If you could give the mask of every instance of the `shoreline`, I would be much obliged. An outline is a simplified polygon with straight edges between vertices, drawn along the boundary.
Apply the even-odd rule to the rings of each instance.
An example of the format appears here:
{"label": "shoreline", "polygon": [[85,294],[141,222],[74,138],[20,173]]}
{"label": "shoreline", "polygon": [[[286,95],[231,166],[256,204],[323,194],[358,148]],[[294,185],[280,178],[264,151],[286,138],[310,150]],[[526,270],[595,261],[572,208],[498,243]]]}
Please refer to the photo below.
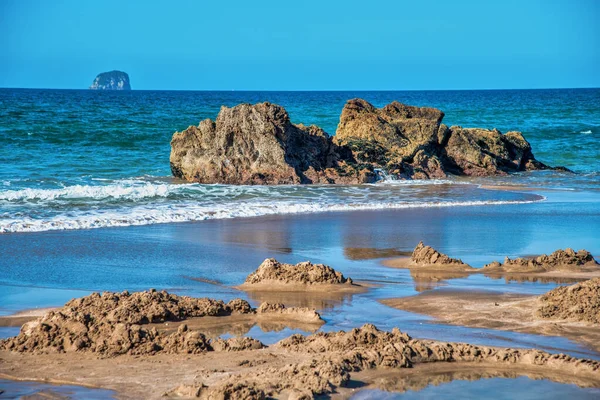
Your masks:
{"label": "shoreline", "polygon": [[550,319],[540,319],[533,315],[539,304],[538,296],[477,290],[438,289],[407,297],[382,299],[380,303],[393,308],[429,316],[435,318],[435,322],[475,328],[496,329],[507,331],[565,337],[570,340],[583,344],[595,352],[600,353],[600,326],[579,322]]}

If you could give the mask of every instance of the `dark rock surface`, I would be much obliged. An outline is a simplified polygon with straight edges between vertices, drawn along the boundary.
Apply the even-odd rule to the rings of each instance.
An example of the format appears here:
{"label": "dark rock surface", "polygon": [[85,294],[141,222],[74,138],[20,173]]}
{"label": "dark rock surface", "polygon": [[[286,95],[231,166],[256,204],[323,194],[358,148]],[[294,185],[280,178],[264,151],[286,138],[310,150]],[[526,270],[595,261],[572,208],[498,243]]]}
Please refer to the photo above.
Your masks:
{"label": "dark rock surface", "polygon": [[379,109],[362,99],[351,99],[344,105],[335,137],[331,137],[319,127],[292,124],[284,108],[270,103],[242,104],[232,108],[222,107],[215,121],[208,119],[172,136],[170,162],[173,175],[188,181],[204,183],[249,184],[351,183],[371,183],[377,181],[377,169],[383,169],[395,178],[414,179],[440,178],[449,175],[483,176],[488,175],[502,175],[519,171],[547,169],[551,168],[535,159],[530,145],[519,132],[502,133],[498,131],[475,128],[467,129],[456,126],[449,128],[441,122],[445,113],[434,108],[415,107],[393,102]]}
{"label": "dark rock surface", "polygon": [[130,80],[128,74],[124,72],[115,70],[108,72],[104,72],[97,75],[89,89],[94,90],[131,90]]}

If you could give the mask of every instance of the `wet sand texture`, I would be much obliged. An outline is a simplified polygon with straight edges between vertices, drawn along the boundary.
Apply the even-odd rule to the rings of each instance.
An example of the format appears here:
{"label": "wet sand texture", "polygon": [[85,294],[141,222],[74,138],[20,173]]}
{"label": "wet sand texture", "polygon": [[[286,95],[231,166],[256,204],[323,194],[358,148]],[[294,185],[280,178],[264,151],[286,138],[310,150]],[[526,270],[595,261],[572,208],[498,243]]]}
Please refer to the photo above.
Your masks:
{"label": "wet sand texture", "polygon": [[497,329],[565,337],[583,343],[600,352],[600,277],[569,286],[557,288],[541,296],[531,296],[490,292],[441,290],[423,293],[411,297],[381,300],[383,304],[407,311],[430,315],[446,323],[474,327]]}
{"label": "wet sand texture", "polygon": [[326,265],[322,264],[314,264],[308,261],[299,263],[295,265],[291,264],[281,263],[272,258],[268,258],[260,265],[257,270],[249,275],[243,284],[236,288],[247,291],[316,291],[329,292],[340,291],[344,292],[361,291],[365,289],[363,287],[354,283],[351,278],[346,278],[341,273]]}
{"label": "wet sand texture", "polygon": [[106,356],[113,356],[123,354],[135,354],[178,353],[195,354],[211,351],[237,350],[264,347],[259,341],[247,338],[239,338],[210,340],[202,332],[190,330],[187,324],[179,324],[176,331],[168,333],[160,331],[154,324],[170,321],[177,322],[195,318],[212,317],[225,317],[235,315],[252,315],[259,319],[271,317],[275,319],[289,319],[316,324],[322,322],[319,315],[313,310],[302,308],[287,308],[281,304],[263,304],[257,309],[253,309],[246,300],[234,299],[227,303],[207,298],[194,298],[170,294],[164,291],[151,291],[131,293],[96,293],[82,298],[71,300],[62,308],[52,311],[37,319],[24,324],[18,336],[0,341],[0,348],[22,352],[91,352]]}
{"label": "wet sand texture", "polygon": [[547,278],[562,278],[589,279],[600,275],[600,266],[589,252],[585,250],[580,250],[576,252],[570,248],[557,250],[549,255],[541,255],[537,257],[511,259],[506,257],[503,264],[495,261],[480,268],[474,268],[458,259],[452,258],[420,242],[416,247],[410,257],[401,257],[382,261],[385,266],[404,269],[409,269],[423,273],[462,273],[466,274],[481,273],[493,278],[509,276],[511,280],[521,280],[534,277]]}
{"label": "wet sand texture", "polygon": [[412,368],[418,367],[423,374],[440,366],[457,370],[467,367],[496,374],[509,369],[513,373],[534,374],[564,383],[573,383],[587,387],[600,387],[600,362],[580,359],[561,354],[551,354],[535,350],[500,348],[414,339],[397,329],[387,332],[368,324],[360,328],[344,331],[314,334],[309,336],[293,335],[267,348],[246,348],[235,352],[216,351],[190,355],[160,353],[135,357],[128,355],[99,359],[89,352],[80,352],[56,354],[37,354],[0,351],[3,362],[0,366],[0,374],[6,377],[55,380],[101,386],[117,390],[121,398],[160,398],[165,393],[169,396],[199,397],[206,399],[225,398],[236,399],[293,398],[297,399],[339,393],[363,372],[370,372],[369,377],[363,377],[367,382],[376,380],[378,373],[387,374],[391,371],[410,373]]}

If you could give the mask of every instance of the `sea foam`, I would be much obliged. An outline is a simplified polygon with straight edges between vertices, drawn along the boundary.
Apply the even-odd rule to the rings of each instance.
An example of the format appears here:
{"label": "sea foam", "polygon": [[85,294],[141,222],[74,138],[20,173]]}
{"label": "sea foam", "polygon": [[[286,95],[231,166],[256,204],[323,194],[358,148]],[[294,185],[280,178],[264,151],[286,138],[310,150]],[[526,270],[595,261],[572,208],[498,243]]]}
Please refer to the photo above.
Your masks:
{"label": "sea foam", "polygon": [[505,200],[471,201],[407,202],[387,202],[336,204],[326,204],[318,202],[304,203],[277,202],[279,201],[260,202],[256,201],[222,205],[214,204],[203,206],[196,203],[191,203],[175,205],[141,206],[107,211],[90,211],[75,215],[58,215],[48,219],[37,219],[29,218],[0,220],[0,232],[4,233],[15,232],[36,232],[52,230],[63,230],[86,229],[109,227],[119,227],[154,224],[198,221],[212,219],[224,219],[265,216],[279,214],[292,214],[370,210],[392,210],[416,208],[475,206],[515,204],[524,204],[545,200],[543,196],[533,200]]}

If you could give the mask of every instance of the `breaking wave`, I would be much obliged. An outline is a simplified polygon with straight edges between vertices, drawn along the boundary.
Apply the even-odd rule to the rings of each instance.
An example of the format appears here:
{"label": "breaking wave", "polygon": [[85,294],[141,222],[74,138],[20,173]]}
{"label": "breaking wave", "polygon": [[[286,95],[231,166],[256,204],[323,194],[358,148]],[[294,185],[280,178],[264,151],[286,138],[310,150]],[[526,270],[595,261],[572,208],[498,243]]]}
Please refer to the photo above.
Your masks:
{"label": "breaking wave", "polygon": [[87,212],[79,215],[58,215],[48,219],[23,218],[16,220],[0,220],[0,232],[36,232],[52,230],[66,230],[114,227],[197,221],[212,219],[223,219],[264,216],[279,214],[290,214],[368,210],[471,206],[514,204],[524,204],[545,200],[541,195],[533,200],[448,201],[430,202],[386,202],[355,204],[325,204],[316,202],[310,203],[268,202],[258,202],[204,206],[192,203],[176,205],[142,206],[119,210]]}

